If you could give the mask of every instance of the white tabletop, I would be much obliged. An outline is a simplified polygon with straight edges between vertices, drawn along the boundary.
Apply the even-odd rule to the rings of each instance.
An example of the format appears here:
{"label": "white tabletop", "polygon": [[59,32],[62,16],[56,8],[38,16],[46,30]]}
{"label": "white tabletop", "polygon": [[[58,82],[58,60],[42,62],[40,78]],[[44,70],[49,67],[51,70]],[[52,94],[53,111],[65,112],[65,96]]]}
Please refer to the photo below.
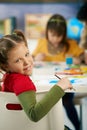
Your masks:
{"label": "white tabletop", "polygon": [[[38,62],[34,64],[36,65],[35,66],[31,77],[36,86],[37,90],[37,92],[44,92],[49,90],[53,85],[57,83],[59,79],[58,79],[54,76],[56,71],[58,72],[62,70],[67,67],[65,63],[64,62],[60,63],[56,64],[58,63],[46,62]],[[67,90],[67,92],[87,92],[87,74],[83,74],[81,75],[60,75],[60,77],[68,77],[71,82],[73,86],[76,90],[77,91],[71,90]]]}

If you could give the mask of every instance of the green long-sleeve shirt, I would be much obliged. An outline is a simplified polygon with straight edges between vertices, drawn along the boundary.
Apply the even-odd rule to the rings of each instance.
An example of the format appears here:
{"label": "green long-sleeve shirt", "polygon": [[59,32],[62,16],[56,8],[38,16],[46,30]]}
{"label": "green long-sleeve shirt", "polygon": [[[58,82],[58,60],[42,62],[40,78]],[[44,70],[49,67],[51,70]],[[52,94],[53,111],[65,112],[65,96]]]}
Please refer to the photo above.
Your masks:
{"label": "green long-sleeve shirt", "polygon": [[47,92],[45,96],[38,102],[36,100],[36,92],[34,91],[30,91],[24,92],[19,95],[18,96],[19,99],[23,108],[27,115],[32,121],[36,122],[46,115],[50,110],[59,100],[59,99],[63,97],[64,93],[64,92],[61,88],[56,85],[55,85],[49,90],[51,91]]}
{"label": "green long-sleeve shirt", "polygon": [[[18,96],[18,97],[23,108],[28,117],[33,121],[36,122],[38,121],[46,115],[51,109],[60,99],[61,98],[62,98],[65,93],[64,92],[61,88],[56,85],[55,85],[49,90],[51,91],[47,92],[45,96],[38,102],[36,100],[36,92],[34,91],[30,91],[24,92],[19,95]],[[67,128],[64,128],[64,130],[67,130]]]}

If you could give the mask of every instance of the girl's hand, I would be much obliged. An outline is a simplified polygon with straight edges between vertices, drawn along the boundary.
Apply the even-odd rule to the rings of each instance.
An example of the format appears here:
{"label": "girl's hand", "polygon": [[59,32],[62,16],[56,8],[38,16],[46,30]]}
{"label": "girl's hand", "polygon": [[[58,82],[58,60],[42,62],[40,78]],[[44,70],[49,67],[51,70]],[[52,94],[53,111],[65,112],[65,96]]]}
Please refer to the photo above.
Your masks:
{"label": "girl's hand", "polygon": [[45,54],[44,53],[41,53],[37,54],[37,56],[33,59],[36,61],[44,61],[45,57]]}
{"label": "girl's hand", "polygon": [[64,77],[65,78],[61,78],[58,82],[57,85],[63,89],[64,91],[68,89],[73,89],[73,87],[69,80],[68,79]]}
{"label": "girl's hand", "polygon": [[75,65],[79,65],[81,63],[81,59],[78,57],[73,57],[73,62]]}
{"label": "girl's hand", "polygon": [[87,64],[87,50],[85,50],[84,55],[84,59],[86,66]]}

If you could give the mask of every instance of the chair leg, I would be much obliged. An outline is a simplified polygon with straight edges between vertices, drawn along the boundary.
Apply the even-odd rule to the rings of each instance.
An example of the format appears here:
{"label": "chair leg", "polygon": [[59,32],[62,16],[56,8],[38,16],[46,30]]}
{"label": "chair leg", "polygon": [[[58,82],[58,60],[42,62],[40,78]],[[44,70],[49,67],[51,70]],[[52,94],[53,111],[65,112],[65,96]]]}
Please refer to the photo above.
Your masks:
{"label": "chair leg", "polygon": [[83,130],[83,125],[82,127],[83,123],[82,120],[83,122],[82,115],[82,105],[80,105],[80,130]]}

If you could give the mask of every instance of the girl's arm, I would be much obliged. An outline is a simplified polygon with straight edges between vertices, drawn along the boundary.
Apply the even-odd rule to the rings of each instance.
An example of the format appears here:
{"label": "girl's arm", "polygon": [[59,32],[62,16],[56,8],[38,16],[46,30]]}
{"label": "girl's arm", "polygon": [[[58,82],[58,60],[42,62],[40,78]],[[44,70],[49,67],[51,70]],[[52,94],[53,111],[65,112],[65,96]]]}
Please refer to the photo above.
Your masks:
{"label": "girl's arm", "polygon": [[18,95],[18,97],[23,108],[27,115],[32,121],[36,122],[38,121],[47,114],[50,110],[59,100],[59,99],[63,97],[64,93],[64,92],[61,88],[56,85],[53,86],[55,87],[52,87],[48,93],[38,102],[36,100],[36,92],[34,91],[30,91],[24,92]]}
{"label": "girl's arm", "polygon": [[73,62],[74,64],[78,64],[85,63],[85,57],[83,52],[82,54],[81,54],[77,57],[73,57]]}
{"label": "girl's arm", "polygon": [[87,52],[83,51],[85,52],[83,53],[79,56],[79,58],[81,62],[82,63],[83,63],[87,64]]}

